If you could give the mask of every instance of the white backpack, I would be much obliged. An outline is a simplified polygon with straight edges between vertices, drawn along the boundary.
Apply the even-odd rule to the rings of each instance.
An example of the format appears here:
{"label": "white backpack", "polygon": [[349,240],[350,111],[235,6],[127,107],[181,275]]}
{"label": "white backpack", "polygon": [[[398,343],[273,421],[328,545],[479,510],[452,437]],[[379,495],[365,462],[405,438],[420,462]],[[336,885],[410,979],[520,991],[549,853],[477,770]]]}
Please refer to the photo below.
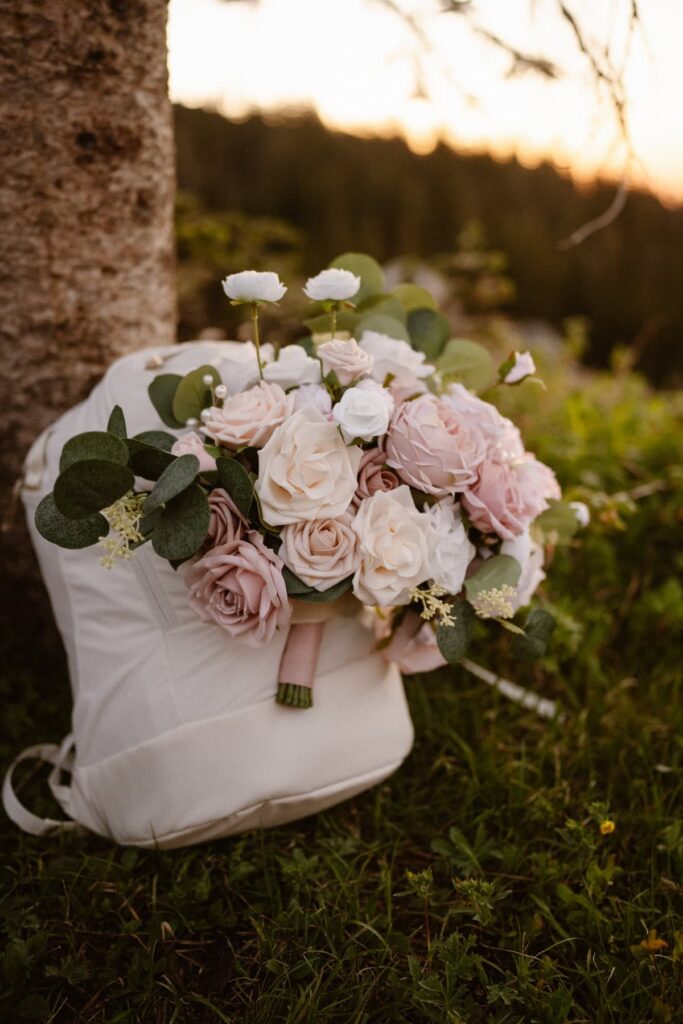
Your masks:
{"label": "white backpack", "polygon": [[[186,373],[207,362],[220,369],[226,348],[218,341],[139,351],[117,361],[85,401],[65,414],[35,442],[27,459],[23,497],[32,538],[68,657],[74,702],[72,732],[59,747],[49,744],[32,747],[19,756],[6,774],[2,798],[8,816],[25,830],[38,835],[81,826],[122,844],[171,848],[290,821],[317,812],[378,783],[398,767],[411,749],[413,732],[399,672],[374,650],[374,638],[356,615],[337,616],[326,623],[311,710],[292,709],[275,704],[277,672],[286,634],[259,650],[238,645],[218,626],[201,622],[188,605],[184,580],[147,545],[113,571],[101,568],[99,546],[69,552],[43,540],[32,522],[37,503],[53,488],[63,443],[79,432],[105,429],[113,405],[121,405],[131,434],[163,427],[147,395],[148,384],[160,372]],[[70,820],[65,822],[37,818],[20,803],[13,786],[13,769],[19,761],[35,757],[52,763],[51,790]],[[155,355],[163,360],[163,370],[146,368]]]}

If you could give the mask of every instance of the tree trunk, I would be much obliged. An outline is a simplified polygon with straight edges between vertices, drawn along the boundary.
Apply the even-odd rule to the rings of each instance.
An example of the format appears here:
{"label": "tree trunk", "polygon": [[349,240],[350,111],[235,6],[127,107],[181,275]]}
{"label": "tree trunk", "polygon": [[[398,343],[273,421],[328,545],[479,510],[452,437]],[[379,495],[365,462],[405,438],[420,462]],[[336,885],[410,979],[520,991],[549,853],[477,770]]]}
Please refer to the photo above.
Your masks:
{"label": "tree trunk", "polygon": [[[175,300],[172,221],[174,172],[171,108],[167,93],[165,0],[14,0],[0,5],[0,216],[3,228],[0,243],[0,414],[3,434],[0,446],[0,483],[6,496],[18,474],[29,443],[58,413],[83,397],[114,357],[141,346],[172,343],[175,335]],[[17,520],[4,537],[1,574],[25,575],[22,558],[7,561],[7,553],[28,544]]]}

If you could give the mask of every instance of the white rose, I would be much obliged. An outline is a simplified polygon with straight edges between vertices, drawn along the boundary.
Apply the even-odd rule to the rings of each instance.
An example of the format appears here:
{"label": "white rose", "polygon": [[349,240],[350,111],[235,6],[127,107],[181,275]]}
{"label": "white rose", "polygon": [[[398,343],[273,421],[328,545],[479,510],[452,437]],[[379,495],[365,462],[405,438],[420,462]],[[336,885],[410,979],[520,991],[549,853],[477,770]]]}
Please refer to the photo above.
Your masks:
{"label": "white rose", "polygon": [[359,448],[345,445],[335,425],[327,420],[320,412],[309,406],[298,410],[276,429],[263,449],[259,450],[259,475],[255,485],[265,520],[272,525],[284,525],[299,522],[340,516],[347,510],[355,493],[357,473],[362,454]]}
{"label": "white rose", "polygon": [[345,441],[349,444],[358,438],[364,441],[369,441],[386,433],[394,406],[394,401],[388,390],[382,387],[375,380],[366,380],[346,390],[332,411],[333,418],[340,428]]}
{"label": "white rose", "polygon": [[263,374],[267,381],[277,383],[286,390],[289,388],[303,384],[318,384],[321,380],[321,368],[319,360],[309,357],[303,347],[297,344],[291,344],[280,349],[277,360],[264,368]]}
{"label": "white rose", "polygon": [[227,296],[232,300],[240,302],[278,302],[284,295],[287,289],[280,281],[277,273],[271,272],[260,272],[249,270],[227,276],[222,283],[223,288]]}
{"label": "white rose", "polygon": [[404,485],[392,491],[380,491],[363,501],[352,525],[360,543],[360,565],[354,576],[353,593],[363,604],[388,606],[409,603],[409,590],[430,578],[430,547],[433,531],[428,516],[416,509],[408,487]]}
{"label": "white rose", "polygon": [[339,301],[349,299],[357,293],[361,285],[361,279],[348,270],[333,268],[328,268],[307,281],[304,292],[308,298],[314,301],[321,301],[330,300]]}
{"label": "white rose", "polygon": [[535,373],[536,369],[534,361],[529,351],[522,353],[515,351],[512,355],[513,365],[503,378],[503,382],[509,384],[514,384],[520,382],[527,377]]}
{"label": "white rose", "polygon": [[430,521],[434,534],[431,549],[431,577],[437,585],[443,586],[450,595],[457,595],[461,590],[468,567],[477,551],[468,538],[460,517],[459,511],[452,500],[447,498],[430,507],[426,513]]}
{"label": "white rose", "polygon": [[371,372],[373,364],[373,357],[359,347],[355,339],[351,338],[346,340],[338,339],[327,341],[317,347],[316,353],[322,362],[323,372],[326,376],[333,370],[341,386],[347,386],[359,378],[366,376]]}
{"label": "white rose", "polygon": [[320,384],[304,384],[293,391],[294,409],[296,411],[307,406],[315,408],[328,419],[332,409],[332,400],[330,395],[326,388]]}
{"label": "white rose", "polygon": [[435,369],[432,365],[425,363],[425,354],[417,351],[404,341],[391,338],[384,334],[372,331],[363,331],[360,342],[360,348],[373,357],[372,377],[380,383],[384,383],[388,375],[392,375],[397,385],[410,387],[413,383],[431,375]]}
{"label": "white rose", "polygon": [[[229,395],[234,395],[249,388],[259,380],[259,373],[256,347],[252,341],[246,342],[226,342],[221,345],[221,355],[216,365],[223,383],[227,387]],[[263,363],[269,362],[273,357],[273,347],[269,344],[261,345],[261,358]]]}
{"label": "white rose", "polygon": [[521,575],[516,587],[516,596],[512,602],[513,614],[523,607],[529,604],[537,588],[546,577],[543,567],[544,559],[544,552],[543,547],[535,542],[527,529],[512,540],[505,540],[501,546],[501,553],[513,557],[521,566]]}

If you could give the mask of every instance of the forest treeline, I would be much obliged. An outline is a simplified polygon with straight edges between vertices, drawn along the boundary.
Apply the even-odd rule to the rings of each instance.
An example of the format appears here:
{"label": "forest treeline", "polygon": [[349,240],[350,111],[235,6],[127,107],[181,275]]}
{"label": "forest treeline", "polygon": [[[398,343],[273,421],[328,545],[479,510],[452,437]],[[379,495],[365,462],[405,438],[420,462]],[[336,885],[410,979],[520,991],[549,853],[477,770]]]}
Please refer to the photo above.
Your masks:
{"label": "forest treeline", "polygon": [[680,383],[683,371],[683,208],[667,209],[653,195],[633,191],[617,221],[579,246],[565,250],[558,244],[578,227],[603,212],[613,199],[615,188],[600,184],[581,189],[548,164],[529,170],[516,161],[499,162],[487,156],[459,154],[442,144],[427,156],[415,155],[401,139],[365,139],[327,130],[313,115],[267,121],[259,116],[233,123],[217,113],[175,106],[178,188],[197,197],[207,212],[237,211],[248,216],[280,218],[302,233],[301,262],[303,272],[314,272],[343,250],[369,251],[382,261],[404,254],[431,256],[455,250],[463,227],[474,219],[482,224],[489,246],[505,252],[516,291],[509,310],[514,315],[542,318],[559,325],[568,316],[586,316],[590,326],[589,361],[604,365],[615,345],[638,346],[640,367],[660,384]]}

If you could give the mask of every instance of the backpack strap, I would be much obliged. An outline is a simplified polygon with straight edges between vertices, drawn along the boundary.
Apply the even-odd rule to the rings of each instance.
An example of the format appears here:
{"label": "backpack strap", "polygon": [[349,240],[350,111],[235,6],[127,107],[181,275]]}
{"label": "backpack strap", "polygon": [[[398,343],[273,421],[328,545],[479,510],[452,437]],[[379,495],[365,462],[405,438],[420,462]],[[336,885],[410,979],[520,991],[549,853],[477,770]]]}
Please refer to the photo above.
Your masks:
{"label": "backpack strap", "polygon": [[79,831],[83,828],[77,821],[42,818],[29,811],[19,800],[13,784],[13,775],[16,767],[19,763],[30,760],[36,760],[53,765],[48,781],[52,794],[65,812],[69,814],[70,796],[70,787],[62,782],[62,772],[71,770],[74,762],[74,736],[70,732],[59,746],[52,744],[40,744],[29,747],[17,756],[8,769],[4,778],[2,790],[2,802],[5,811],[10,820],[25,832],[37,836],[53,835],[58,833]]}

